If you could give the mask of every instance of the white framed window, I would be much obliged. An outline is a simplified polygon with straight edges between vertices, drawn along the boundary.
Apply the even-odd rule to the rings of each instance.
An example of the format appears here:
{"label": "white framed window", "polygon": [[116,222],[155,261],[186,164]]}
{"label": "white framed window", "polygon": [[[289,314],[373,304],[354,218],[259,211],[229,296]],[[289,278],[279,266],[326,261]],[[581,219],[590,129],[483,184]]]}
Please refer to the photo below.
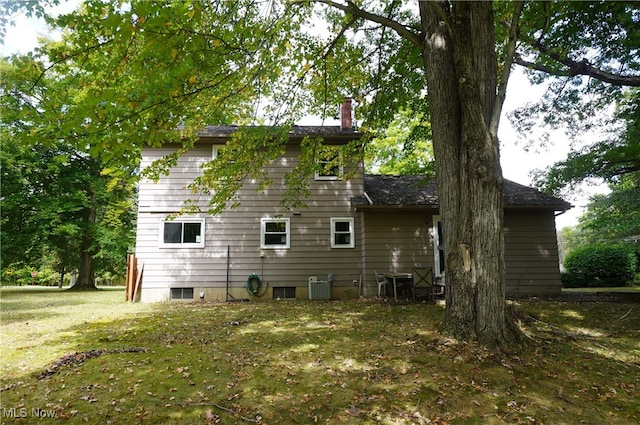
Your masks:
{"label": "white framed window", "polygon": [[317,166],[315,176],[315,180],[338,180],[342,178],[342,157],[338,149],[334,147],[325,147],[321,153],[317,162]]}
{"label": "white framed window", "polygon": [[261,249],[290,249],[290,218],[261,218]]}
{"label": "white framed window", "polygon": [[212,146],[212,160],[217,158],[222,150],[223,149],[224,149],[226,145],[220,144],[215,144],[213,145]]}
{"label": "white framed window", "polygon": [[203,248],[205,241],[205,218],[191,218],[189,219],[162,220],[160,224],[160,248]]}
{"label": "white framed window", "polygon": [[354,218],[346,217],[348,218],[330,218],[331,226],[331,248],[355,248],[354,219]]}

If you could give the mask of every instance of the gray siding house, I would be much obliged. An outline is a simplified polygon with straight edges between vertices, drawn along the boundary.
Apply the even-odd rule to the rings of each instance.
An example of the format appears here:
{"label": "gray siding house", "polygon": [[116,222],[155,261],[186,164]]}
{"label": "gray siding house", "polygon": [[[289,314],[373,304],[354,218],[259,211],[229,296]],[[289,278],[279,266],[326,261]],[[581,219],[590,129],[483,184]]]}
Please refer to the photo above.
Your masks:
{"label": "gray siding house", "polygon": [[[373,274],[373,270],[398,272],[409,271],[415,266],[432,267],[434,276],[440,276],[444,269],[444,254],[440,248],[443,238],[438,207],[437,189],[434,181],[425,181],[421,176],[382,176],[364,175],[364,194],[352,200],[355,210],[363,213],[363,233],[366,238],[363,259],[363,269],[366,276]],[[507,295],[556,294],[561,290],[555,220],[556,213],[568,210],[572,206],[565,201],[511,181],[504,180],[504,212],[505,252]]]}
{"label": "gray siding house", "polygon": [[[432,267],[435,277],[443,272],[443,256],[439,246],[443,236],[439,230],[439,215],[435,185],[416,176],[388,176],[364,175],[362,164],[355,164],[356,176],[347,180],[330,173],[316,176],[310,184],[311,192],[307,208],[284,211],[280,204],[285,174],[299,162],[301,140],[308,135],[322,135],[325,144],[343,144],[362,136],[348,127],[293,127],[284,155],[269,165],[265,171],[275,183],[267,190],[256,191],[257,183],[247,182],[238,195],[240,206],[213,216],[203,213],[167,219],[182,209],[184,200],[194,196],[186,186],[201,172],[200,165],[210,160],[229,138],[235,127],[209,127],[202,132],[196,145],[180,158],[168,176],[164,176],[156,183],[146,180],[140,181],[136,249],[136,256],[143,265],[141,300],[145,302],[176,300],[224,300],[249,298],[254,300],[323,298],[344,299],[378,295],[374,272],[411,272],[413,266]],[[554,214],[571,208],[569,203],[507,180],[505,184],[505,227],[507,290],[508,294],[550,294],[561,291]],[[159,148],[143,148],[141,168],[177,150],[176,146],[166,145]],[[322,281],[330,281],[328,293],[319,296],[309,293],[311,275]],[[200,202],[205,212],[208,199],[204,196]]]}

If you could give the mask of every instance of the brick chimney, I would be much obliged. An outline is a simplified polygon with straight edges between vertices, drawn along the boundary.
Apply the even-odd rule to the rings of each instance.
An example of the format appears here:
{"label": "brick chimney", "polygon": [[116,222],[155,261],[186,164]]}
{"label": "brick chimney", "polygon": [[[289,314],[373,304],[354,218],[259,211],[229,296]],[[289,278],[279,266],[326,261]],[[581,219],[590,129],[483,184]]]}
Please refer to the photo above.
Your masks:
{"label": "brick chimney", "polygon": [[345,98],[345,100],[341,103],[340,108],[341,126],[341,130],[345,131],[349,131],[353,130],[352,111],[352,98]]}

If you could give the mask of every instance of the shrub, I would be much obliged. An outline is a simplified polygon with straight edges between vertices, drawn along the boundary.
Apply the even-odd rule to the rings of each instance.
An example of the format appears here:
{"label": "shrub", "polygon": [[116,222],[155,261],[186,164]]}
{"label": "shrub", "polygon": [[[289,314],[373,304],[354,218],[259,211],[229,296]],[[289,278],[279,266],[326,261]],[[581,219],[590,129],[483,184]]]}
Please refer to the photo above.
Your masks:
{"label": "shrub", "polygon": [[563,288],[577,288],[585,286],[589,286],[584,284],[584,279],[579,275],[564,270],[561,274],[561,283]]}
{"label": "shrub", "polygon": [[620,245],[610,246],[599,245],[583,247],[568,254],[564,263],[566,272],[562,276],[562,283],[564,287],[600,287],[633,286],[638,262],[633,247]]}
{"label": "shrub", "polygon": [[[13,263],[2,270],[1,277],[1,282],[3,286],[17,286],[30,285],[33,283],[40,286],[50,286],[58,284],[59,277],[59,273],[47,266],[43,266],[38,269],[33,266],[21,263]],[[36,276],[32,277],[32,272],[36,272]]]}

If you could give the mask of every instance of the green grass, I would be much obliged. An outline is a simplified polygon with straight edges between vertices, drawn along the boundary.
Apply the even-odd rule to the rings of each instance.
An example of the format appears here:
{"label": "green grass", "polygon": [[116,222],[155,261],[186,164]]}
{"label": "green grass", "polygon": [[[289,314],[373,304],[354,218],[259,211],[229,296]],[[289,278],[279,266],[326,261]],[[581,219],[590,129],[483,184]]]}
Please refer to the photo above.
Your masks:
{"label": "green grass", "polygon": [[594,287],[572,288],[563,288],[562,291],[564,293],[640,293],[640,286],[627,286],[623,287]]}
{"label": "green grass", "polygon": [[[37,423],[173,423],[177,424],[242,423],[296,424],[300,423],[363,424],[503,424],[637,424],[640,417],[640,305],[590,302],[519,301],[514,303],[522,327],[535,341],[527,351],[496,352],[445,338],[437,332],[444,306],[432,304],[397,305],[373,301],[328,302],[316,301],[216,304],[207,303],[131,304],[124,302],[124,292],[69,293],[55,290],[43,291],[1,290],[2,345],[1,423],[29,423],[38,411],[55,414],[56,418],[39,418]],[[37,376],[65,354],[105,349],[104,355],[60,367],[46,379]],[[26,419],[8,417],[25,412]],[[139,352],[121,352],[135,348]]]}

